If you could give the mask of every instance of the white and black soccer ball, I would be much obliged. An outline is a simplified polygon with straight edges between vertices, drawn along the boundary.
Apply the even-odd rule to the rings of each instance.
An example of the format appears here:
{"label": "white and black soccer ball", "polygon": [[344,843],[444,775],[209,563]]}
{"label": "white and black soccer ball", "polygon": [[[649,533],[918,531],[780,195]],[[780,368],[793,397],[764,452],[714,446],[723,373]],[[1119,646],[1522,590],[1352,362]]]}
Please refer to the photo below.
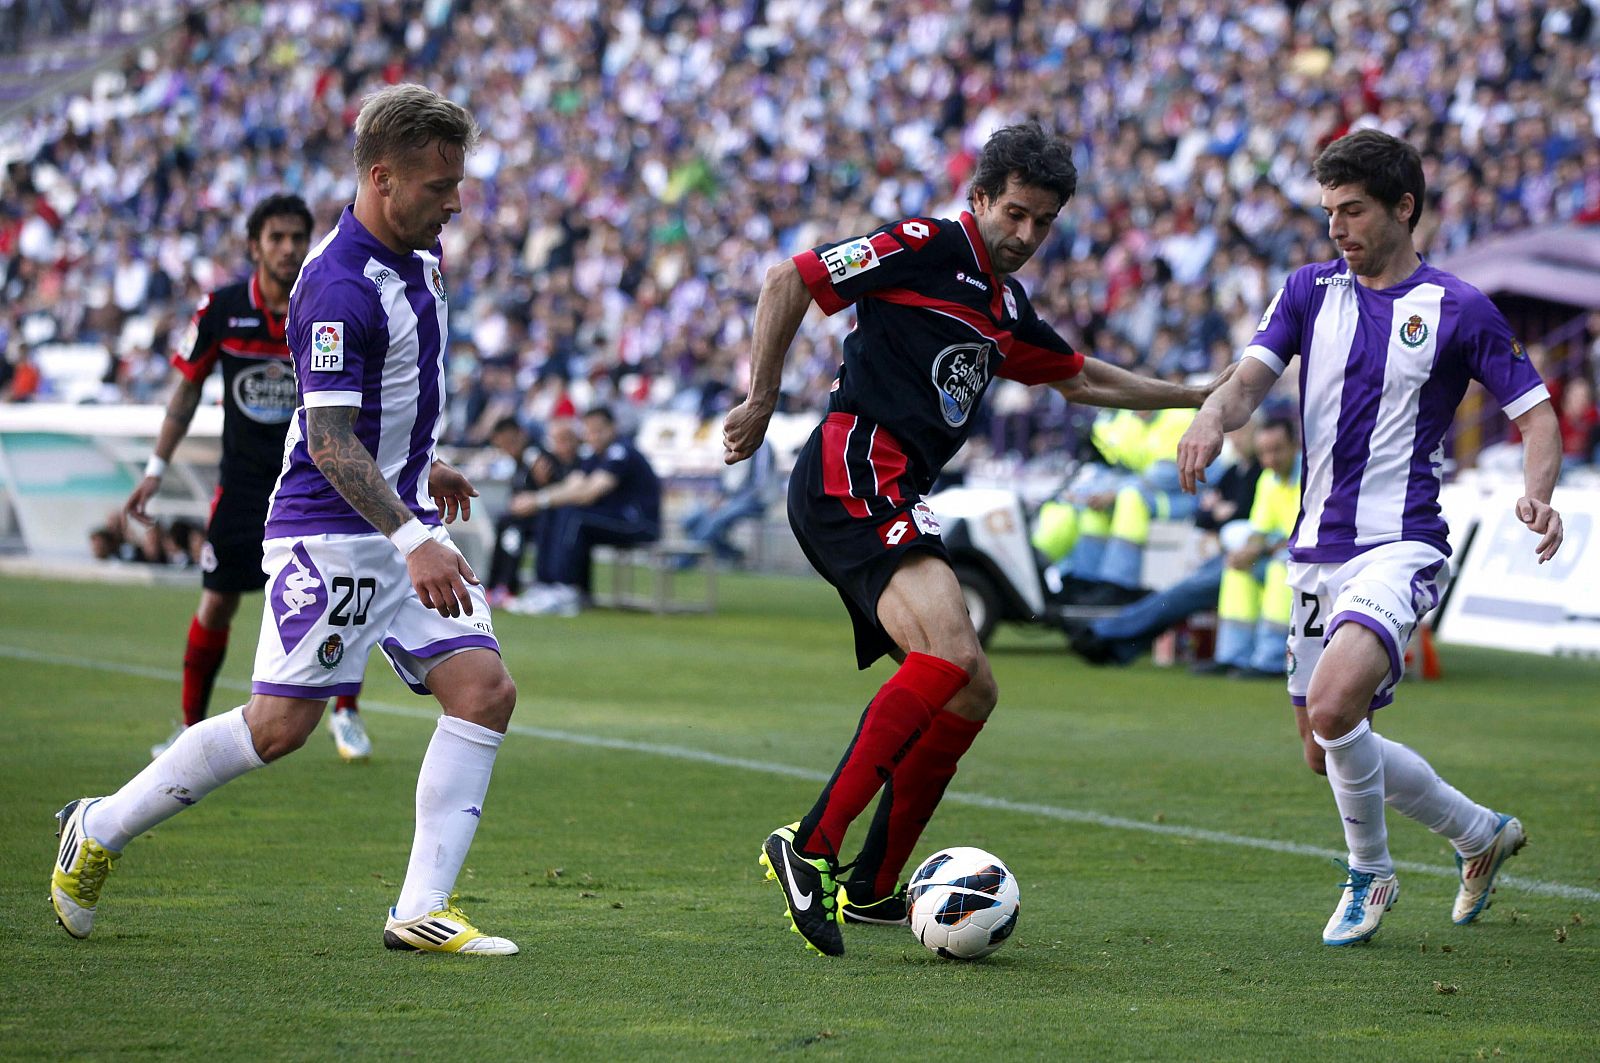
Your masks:
{"label": "white and black soccer ball", "polygon": [[933,854],[915,870],[908,885],[909,919],[912,932],[922,944],[944,958],[977,960],[996,951],[1015,930],[1020,909],[1020,891],[1016,880],[1004,863],[992,854],[974,847],[951,847]]}

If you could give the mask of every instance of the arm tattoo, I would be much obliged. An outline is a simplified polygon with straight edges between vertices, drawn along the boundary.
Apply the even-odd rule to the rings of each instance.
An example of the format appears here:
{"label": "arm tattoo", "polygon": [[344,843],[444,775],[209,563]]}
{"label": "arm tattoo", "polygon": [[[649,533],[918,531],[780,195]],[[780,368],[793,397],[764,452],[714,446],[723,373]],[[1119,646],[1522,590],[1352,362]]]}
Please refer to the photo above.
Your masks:
{"label": "arm tattoo", "polygon": [[357,407],[314,407],[307,410],[308,451],[317,468],[346,501],[381,533],[389,535],[411,519],[412,514],[384,478],[372,455],[354,434]]}

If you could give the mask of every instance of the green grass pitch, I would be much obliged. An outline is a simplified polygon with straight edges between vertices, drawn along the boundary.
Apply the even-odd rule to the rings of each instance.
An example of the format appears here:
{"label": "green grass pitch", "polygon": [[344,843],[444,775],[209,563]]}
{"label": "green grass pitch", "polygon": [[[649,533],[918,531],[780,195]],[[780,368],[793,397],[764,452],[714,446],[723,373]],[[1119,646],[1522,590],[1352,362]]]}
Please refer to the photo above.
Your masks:
{"label": "green grass pitch", "polygon": [[[111,791],[139,769],[176,714],[181,640],[198,591],[0,579],[0,931],[0,1058],[123,1059],[520,1058],[611,1059],[800,1058],[1564,1060],[1600,1057],[1600,725],[1593,663],[1444,648],[1444,680],[1406,683],[1379,723],[1474,797],[1522,817],[1532,839],[1477,926],[1450,925],[1454,881],[1447,846],[1415,824],[1390,816],[1403,894],[1371,945],[1332,951],[1319,943],[1341,876],[1326,857],[1343,847],[1327,784],[1306,771],[1280,686],[1193,678],[1174,669],[1089,670],[1044,631],[1004,630],[991,651],[1002,700],[918,852],[964,843],[996,851],[1020,877],[1024,905],[1017,935],[989,961],[964,965],[936,959],[901,929],[849,927],[843,959],[813,957],[785,927],[780,896],[755,864],[764,833],[804,812],[887,668],[855,673],[843,608],[819,580],[730,577],[714,617],[658,617],[599,611],[571,620],[497,616],[497,631],[522,694],[460,890],[468,914],[525,950],[510,960],[389,954],[380,931],[407,861],[415,774],[435,712],[374,659],[365,696],[376,755],[369,765],[341,764],[324,732],[288,760],[242,779],[131,845],[108,885],[94,938],[73,942],[56,926],[46,897],[55,810],[70,797]],[[214,707],[242,702],[258,627],[259,597],[242,610]]]}

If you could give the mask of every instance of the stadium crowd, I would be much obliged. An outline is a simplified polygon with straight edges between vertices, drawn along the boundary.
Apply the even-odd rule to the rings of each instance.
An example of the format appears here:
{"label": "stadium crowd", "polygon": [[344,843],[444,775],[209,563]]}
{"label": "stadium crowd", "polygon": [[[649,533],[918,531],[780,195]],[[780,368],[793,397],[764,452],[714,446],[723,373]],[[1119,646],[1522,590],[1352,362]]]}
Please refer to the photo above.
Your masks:
{"label": "stadium crowd", "polygon": [[[1430,196],[1418,247],[1434,254],[1531,223],[1600,217],[1600,59],[1588,0],[1444,0],[1373,4],[959,0],[949,4],[570,0],[289,0],[197,8],[161,46],[143,51],[89,92],[8,123],[0,227],[0,345],[10,366],[48,340],[101,342],[112,352],[103,398],[159,402],[169,384],[168,341],[198,299],[242,268],[243,215],[265,194],[298,191],[329,225],[353,187],[347,130],[363,94],[388,81],[418,79],[467,104],[486,132],[470,163],[465,214],[443,234],[452,290],[452,443],[480,443],[507,412],[532,425],[559,411],[608,401],[624,412],[664,406],[715,413],[744,388],[746,327],[762,270],[778,256],[906,214],[958,212],[977,148],[998,125],[1036,116],[1077,142],[1081,192],[1024,278],[1041,313],[1097,355],[1162,373],[1211,371],[1241,346],[1286,272],[1329,253],[1309,164],[1321,147],[1353,126],[1375,125],[1419,145],[1428,161]],[[990,440],[1025,452],[1057,442],[1071,415],[1053,392],[1035,396],[1004,387],[991,405]],[[788,409],[814,409],[824,403],[848,313],[798,338],[783,386]],[[1600,320],[1547,356],[1558,381],[1589,378]],[[27,390],[49,396],[48,376]]]}

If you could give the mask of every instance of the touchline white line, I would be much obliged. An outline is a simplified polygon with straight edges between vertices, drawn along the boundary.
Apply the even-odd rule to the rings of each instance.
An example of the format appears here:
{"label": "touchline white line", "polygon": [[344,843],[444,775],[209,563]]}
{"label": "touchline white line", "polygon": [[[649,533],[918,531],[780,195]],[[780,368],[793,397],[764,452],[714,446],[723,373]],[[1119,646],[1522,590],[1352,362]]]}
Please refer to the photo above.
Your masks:
{"label": "touchline white line", "polygon": [[[1328,859],[1344,859],[1345,853],[1304,844],[1172,824],[1147,822],[1085,810],[1019,801],[953,790],[944,796],[948,802],[1048,819],[1158,835],[1216,844]],[[529,726],[512,722],[509,733],[580,746],[626,752],[821,782],[829,777],[824,772],[682,746],[646,742]],[[93,670],[177,683],[181,681],[180,673],[131,664],[95,661],[0,645],[0,656],[40,663]],[[1506,874],[1498,883],[1532,894],[1584,901],[1600,901],[1600,890]],[[437,719],[438,710],[361,700],[361,711],[426,720]],[[1407,861],[1395,861],[1396,868],[1407,872],[1456,879],[1456,869]],[[219,679],[216,686],[247,692],[248,684]]]}

